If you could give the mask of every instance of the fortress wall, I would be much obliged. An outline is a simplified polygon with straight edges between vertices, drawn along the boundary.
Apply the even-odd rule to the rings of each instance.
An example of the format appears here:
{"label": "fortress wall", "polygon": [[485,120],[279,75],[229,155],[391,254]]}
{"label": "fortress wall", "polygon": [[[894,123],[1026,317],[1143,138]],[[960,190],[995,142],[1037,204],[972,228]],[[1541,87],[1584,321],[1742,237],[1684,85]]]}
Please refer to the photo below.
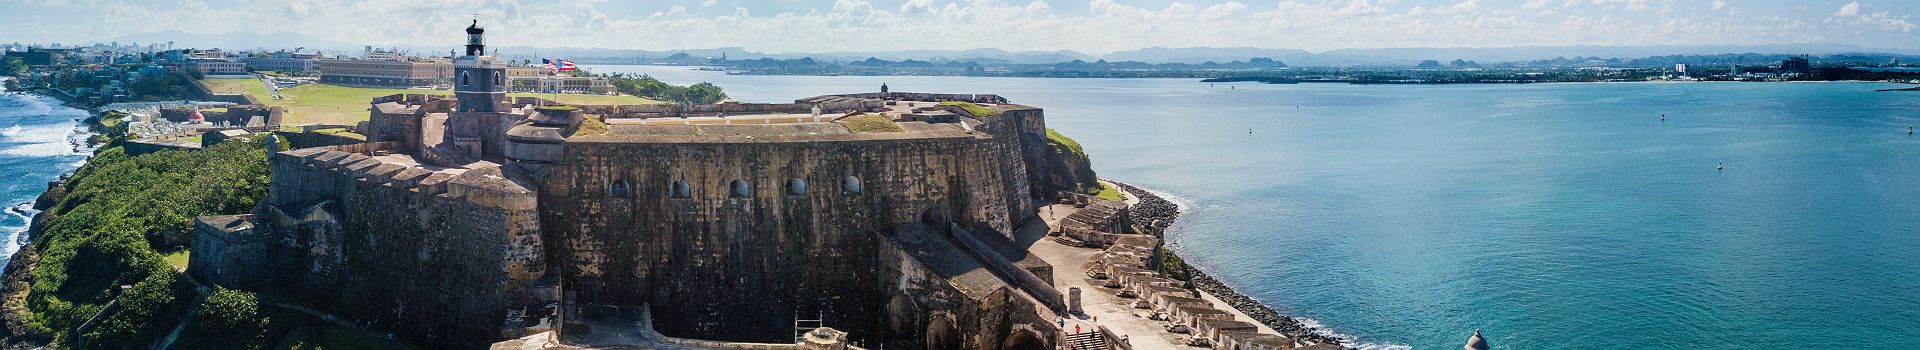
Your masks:
{"label": "fortress wall", "polygon": [[[878,269],[887,295],[883,309],[884,317],[874,317],[884,323],[877,332],[883,333],[883,339],[893,339],[885,345],[902,348],[996,350],[1017,329],[1031,329],[1052,343],[1058,344],[1059,327],[1050,320],[1038,317],[1045,306],[1035,304],[1002,285],[991,290],[969,293],[955,287],[950,280],[939,275],[898,245],[883,244]],[[954,331],[950,337],[943,331]]]}
{"label": "fortress wall", "polygon": [[[989,150],[996,159],[1009,160],[998,169],[1002,172],[1001,177],[1008,180],[1000,183],[1008,205],[1006,214],[1014,224],[1023,223],[1034,215],[1035,208],[1029,199],[1047,193],[1042,188],[1046,182],[1049,169],[1044,161],[1047,149],[1043,111],[1034,107],[1004,111],[1000,116],[980,118],[985,122],[974,129],[994,136],[989,143]],[[1010,237],[1012,230],[1004,228],[994,228],[997,232]]]}
{"label": "fortress wall", "polygon": [[[878,230],[927,218],[1005,230],[1011,229],[996,161],[976,137],[858,142],[708,144],[637,144],[578,142],[568,144],[566,166],[557,168],[543,180],[541,224],[573,301],[582,304],[633,305],[651,303],[663,333],[681,337],[738,341],[786,341],[794,315],[824,316],[828,326],[850,331],[857,340],[865,337],[876,317]],[[749,184],[751,195],[735,199],[727,187],[735,179]],[[689,184],[689,198],[671,198],[676,179]],[[789,194],[789,179],[801,178],[807,183],[805,194]],[[860,178],[861,193],[849,193],[848,176]]]}
{"label": "fortress wall", "polygon": [[[508,336],[517,336],[538,321],[521,317],[548,314],[537,310],[542,299],[531,286],[544,278],[545,268],[532,189],[520,188],[505,180],[477,181],[499,173],[492,169],[474,169],[463,177],[429,173],[420,169],[382,163],[362,155],[330,150],[300,150],[276,154],[271,161],[275,176],[267,203],[289,216],[277,232],[282,238],[279,284],[298,293],[314,305],[335,307],[334,313],[429,344],[446,347],[477,347]],[[326,213],[305,212],[316,207]]]}

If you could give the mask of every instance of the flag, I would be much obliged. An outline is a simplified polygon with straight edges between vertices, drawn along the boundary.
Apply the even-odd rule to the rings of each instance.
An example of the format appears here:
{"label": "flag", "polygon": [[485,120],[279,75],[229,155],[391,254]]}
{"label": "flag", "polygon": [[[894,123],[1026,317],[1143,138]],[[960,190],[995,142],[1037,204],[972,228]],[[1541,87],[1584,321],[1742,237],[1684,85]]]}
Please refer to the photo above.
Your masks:
{"label": "flag", "polygon": [[570,71],[579,69],[574,62],[567,60],[557,60],[558,64],[558,70],[563,71]]}
{"label": "flag", "polygon": [[553,70],[557,69],[556,65],[551,60],[543,58],[542,61],[543,64],[539,67],[548,70]]}

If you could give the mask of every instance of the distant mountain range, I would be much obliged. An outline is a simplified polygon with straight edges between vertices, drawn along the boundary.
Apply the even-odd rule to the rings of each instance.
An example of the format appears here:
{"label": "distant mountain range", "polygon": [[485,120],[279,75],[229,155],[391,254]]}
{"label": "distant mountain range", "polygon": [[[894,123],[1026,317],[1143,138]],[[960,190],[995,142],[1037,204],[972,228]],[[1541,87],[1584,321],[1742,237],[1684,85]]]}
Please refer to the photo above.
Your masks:
{"label": "distant mountain range", "polygon": [[[1759,54],[1796,54],[1825,55],[1858,53],[1871,54],[1920,55],[1920,50],[1879,49],[1840,44],[1790,44],[1786,45],[1537,46],[1480,48],[1399,48],[1343,49],[1317,53],[1296,49],[1242,48],[1171,48],[1155,47],[1093,55],[1071,51],[1011,51],[989,48],[966,50],[917,50],[861,52],[765,53],[734,47],[661,51],[594,48],[541,48],[520,46],[496,47],[505,56],[516,59],[565,58],[587,63],[652,62],[682,53],[688,62],[723,57],[733,60],[768,58],[779,59],[811,58],[821,61],[858,61],[873,57],[885,60],[966,61],[982,63],[1033,64],[1104,60],[1112,62],[1191,63],[1244,61],[1256,57],[1271,58],[1296,67],[1379,66],[1410,66],[1425,60],[1449,61],[1457,59],[1485,63],[1524,61],[1579,57],[1602,58],[1635,58],[1672,55]],[[305,47],[308,51],[323,50],[351,56],[358,54],[367,46],[326,40],[289,32],[206,34],[165,31],[120,37],[110,40],[122,43],[164,43],[171,40],[176,48],[221,48],[231,50],[272,50]],[[401,47],[417,55],[431,55],[448,52],[458,46]]]}

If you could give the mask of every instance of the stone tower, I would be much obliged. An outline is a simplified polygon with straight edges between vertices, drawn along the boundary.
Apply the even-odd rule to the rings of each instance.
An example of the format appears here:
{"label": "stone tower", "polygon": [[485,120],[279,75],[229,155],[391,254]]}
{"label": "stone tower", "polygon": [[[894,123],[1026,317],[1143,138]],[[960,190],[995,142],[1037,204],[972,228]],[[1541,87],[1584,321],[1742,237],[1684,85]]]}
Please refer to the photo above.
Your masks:
{"label": "stone tower", "polygon": [[466,29],[468,40],[465,55],[455,59],[454,76],[453,85],[460,112],[479,112],[488,113],[501,111],[506,100],[506,65],[493,57],[485,56],[484,43],[484,29],[478,26],[476,21]]}

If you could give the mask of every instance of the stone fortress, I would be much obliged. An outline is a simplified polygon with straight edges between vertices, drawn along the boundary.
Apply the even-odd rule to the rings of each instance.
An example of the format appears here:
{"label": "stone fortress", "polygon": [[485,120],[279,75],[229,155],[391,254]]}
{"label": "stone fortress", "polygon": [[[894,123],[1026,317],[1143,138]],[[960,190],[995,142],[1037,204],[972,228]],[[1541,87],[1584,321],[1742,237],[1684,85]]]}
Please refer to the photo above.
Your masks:
{"label": "stone fortress", "polygon": [[1061,320],[1071,299],[1055,288],[1055,268],[1014,243],[1013,234],[1055,192],[1073,188],[1071,168],[1049,144],[1042,110],[988,95],[883,92],[813,97],[786,104],[563,106],[532,98],[507,99],[503,63],[485,54],[482,27],[467,27],[466,55],[455,59],[454,97],[398,95],[372,100],[367,143],[283,151],[271,154],[273,181],[267,197],[251,214],[197,218],[189,274],[200,280],[236,289],[285,291],[334,315],[423,344],[446,348],[800,348],[1065,349]]}

